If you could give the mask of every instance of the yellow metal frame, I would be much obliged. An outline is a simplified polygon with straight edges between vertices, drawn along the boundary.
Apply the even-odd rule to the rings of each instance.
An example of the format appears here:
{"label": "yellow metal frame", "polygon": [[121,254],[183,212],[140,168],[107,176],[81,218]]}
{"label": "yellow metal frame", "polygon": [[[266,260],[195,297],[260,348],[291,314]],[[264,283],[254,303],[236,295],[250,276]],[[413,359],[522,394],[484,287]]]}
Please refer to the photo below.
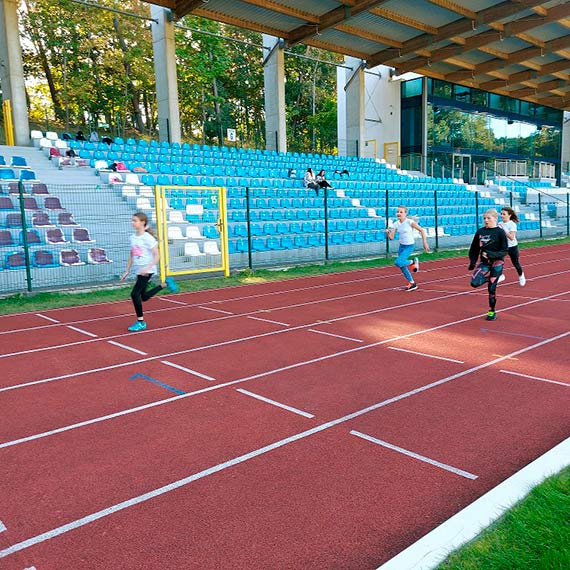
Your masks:
{"label": "yellow metal frame", "polygon": [[12,116],[11,101],[9,100],[5,100],[2,105],[4,121],[5,128],[6,146],[14,146],[14,132]]}
{"label": "yellow metal frame", "polygon": [[170,271],[169,266],[169,254],[168,233],[167,229],[168,223],[166,216],[167,209],[166,196],[166,189],[174,188],[171,186],[155,186],[155,204],[160,258],[159,262],[160,274],[160,278],[163,282],[166,277],[176,275],[184,275],[223,271],[227,278],[230,274],[227,223],[227,210],[226,187],[200,186],[176,186],[176,190],[182,190],[217,191],[219,216],[216,225],[220,234],[221,255],[222,263],[220,267],[211,267],[196,269],[192,269],[181,271]]}

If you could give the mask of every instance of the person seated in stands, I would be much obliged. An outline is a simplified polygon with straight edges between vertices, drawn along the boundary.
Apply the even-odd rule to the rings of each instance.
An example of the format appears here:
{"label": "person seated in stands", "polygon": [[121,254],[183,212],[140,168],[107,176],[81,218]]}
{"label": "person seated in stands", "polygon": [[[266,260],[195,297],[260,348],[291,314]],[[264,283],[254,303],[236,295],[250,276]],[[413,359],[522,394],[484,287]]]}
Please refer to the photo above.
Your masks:
{"label": "person seated in stands", "polygon": [[92,131],[90,134],[89,141],[95,143],[95,142],[99,142],[99,136],[97,132],[96,131]]}
{"label": "person seated in stands", "polygon": [[324,170],[320,170],[316,177],[316,181],[320,188],[333,188],[330,184],[326,179],[325,172]]}
{"label": "person seated in stands", "polygon": [[77,141],[86,141],[86,139],[82,131],[80,130],[78,130],[76,134],[75,139]]}
{"label": "person seated in stands", "polygon": [[127,171],[128,169],[125,164],[125,163],[120,161],[114,160],[112,164],[111,164],[109,168],[113,171]]}
{"label": "person seated in stands", "polygon": [[348,170],[344,169],[342,171],[338,170],[335,170],[335,173],[340,175],[342,177],[343,175],[350,176],[350,174]]}
{"label": "person seated in stands", "polygon": [[288,178],[296,178],[297,176],[297,170],[294,168],[289,168],[287,174]]}
{"label": "person seated in stands", "polygon": [[71,149],[67,149],[66,154],[65,152],[67,158],[68,156],[69,160],[69,165],[72,166],[76,166],[76,159],[77,155],[75,151],[74,150],[70,148]]}
{"label": "person seated in stands", "polygon": [[113,143],[113,141],[110,137],[106,136],[102,137],[101,141],[109,146]]}
{"label": "person seated in stands", "polygon": [[308,167],[303,179],[303,183],[305,188],[309,188],[315,190],[317,196],[319,196],[320,187],[316,180],[316,178],[312,168]]}

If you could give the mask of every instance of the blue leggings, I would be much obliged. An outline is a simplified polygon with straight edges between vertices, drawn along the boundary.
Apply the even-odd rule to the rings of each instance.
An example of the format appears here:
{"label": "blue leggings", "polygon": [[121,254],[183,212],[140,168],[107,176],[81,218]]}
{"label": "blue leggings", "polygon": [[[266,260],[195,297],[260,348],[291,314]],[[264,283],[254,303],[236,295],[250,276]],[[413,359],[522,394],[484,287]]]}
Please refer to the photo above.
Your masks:
{"label": "blue leggings", "polygon": [[413,262],[408,259],[414,250],[414,244],[404,245],[400,243],[398,251],[398,256],[395,261],[395,265],[400,268],[402,272],[406,279],[410,282],[415,282],[407,266],[412,264]]}

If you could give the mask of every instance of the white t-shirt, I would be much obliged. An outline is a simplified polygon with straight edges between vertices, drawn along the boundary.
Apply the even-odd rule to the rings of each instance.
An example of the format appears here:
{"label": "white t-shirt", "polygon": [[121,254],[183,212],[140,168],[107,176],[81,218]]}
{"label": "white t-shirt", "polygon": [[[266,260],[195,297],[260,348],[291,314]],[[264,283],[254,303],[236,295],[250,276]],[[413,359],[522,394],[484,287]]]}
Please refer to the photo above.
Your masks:
{"label": "white t-shirt", "polygon": [[507,233],[516,232],[513,240],[510,240],[507,235],[508,247],[513,247],[519,244],[516,238],[517,224],[511,220],[507,222],[501,222],[497,225],[500,227]]}
{"label": "white t-shirt", "polygon": [[[152,249],[158,244],[157,240],[149,233],[145,231],[142,235],[134,234],[130,236],[130,240],[132,260],[132,266],[137,275],[139,270],[149,265],[153,259]],[[150,269],[150,273],[156,273],[158,268],[154,264]]]}
{"label": "white t-shirt", "polygon": [[392,228],[393,228],[398,232],[399,236],[399,240],[400,244],[405,245],[412,245],[415,241],[413,233],[412,222],[408,217],[403,222],[397,221],[392,224]]}

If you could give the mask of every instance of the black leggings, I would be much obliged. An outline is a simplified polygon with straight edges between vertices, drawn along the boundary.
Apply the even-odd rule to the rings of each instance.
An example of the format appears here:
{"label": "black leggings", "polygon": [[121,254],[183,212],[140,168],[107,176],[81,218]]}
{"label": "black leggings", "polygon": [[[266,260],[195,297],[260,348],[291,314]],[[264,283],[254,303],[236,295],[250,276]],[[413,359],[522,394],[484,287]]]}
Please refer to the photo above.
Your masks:
{"label": "black leggings", "polygon": [[519,250],[518,245],[508,248],[508,254],[510,258],[512,263],[520,277],[523,273],[523,270],[520,264],[519,259]]}
{"label": "black leggings", "polygon": [[471,286],[476,288],[486,283],[488,284],[489,306],[491,311],[495,311],[496,301],[496,291],[498,280],[502,273],[504,264],[503,260],[496,260],[490,265],[486,263],[482,262],[478,265],[473,274],[471,281]]}
{"label": "black leggings", "polygon": [[135,310],[138,319],[143,318],[143,308],[142,304],[162,290],[162,286],[157,286],[147,291],[146,288],[153,274],[146,275],[137,275],[137,280],[131,292],[131,297]]}

